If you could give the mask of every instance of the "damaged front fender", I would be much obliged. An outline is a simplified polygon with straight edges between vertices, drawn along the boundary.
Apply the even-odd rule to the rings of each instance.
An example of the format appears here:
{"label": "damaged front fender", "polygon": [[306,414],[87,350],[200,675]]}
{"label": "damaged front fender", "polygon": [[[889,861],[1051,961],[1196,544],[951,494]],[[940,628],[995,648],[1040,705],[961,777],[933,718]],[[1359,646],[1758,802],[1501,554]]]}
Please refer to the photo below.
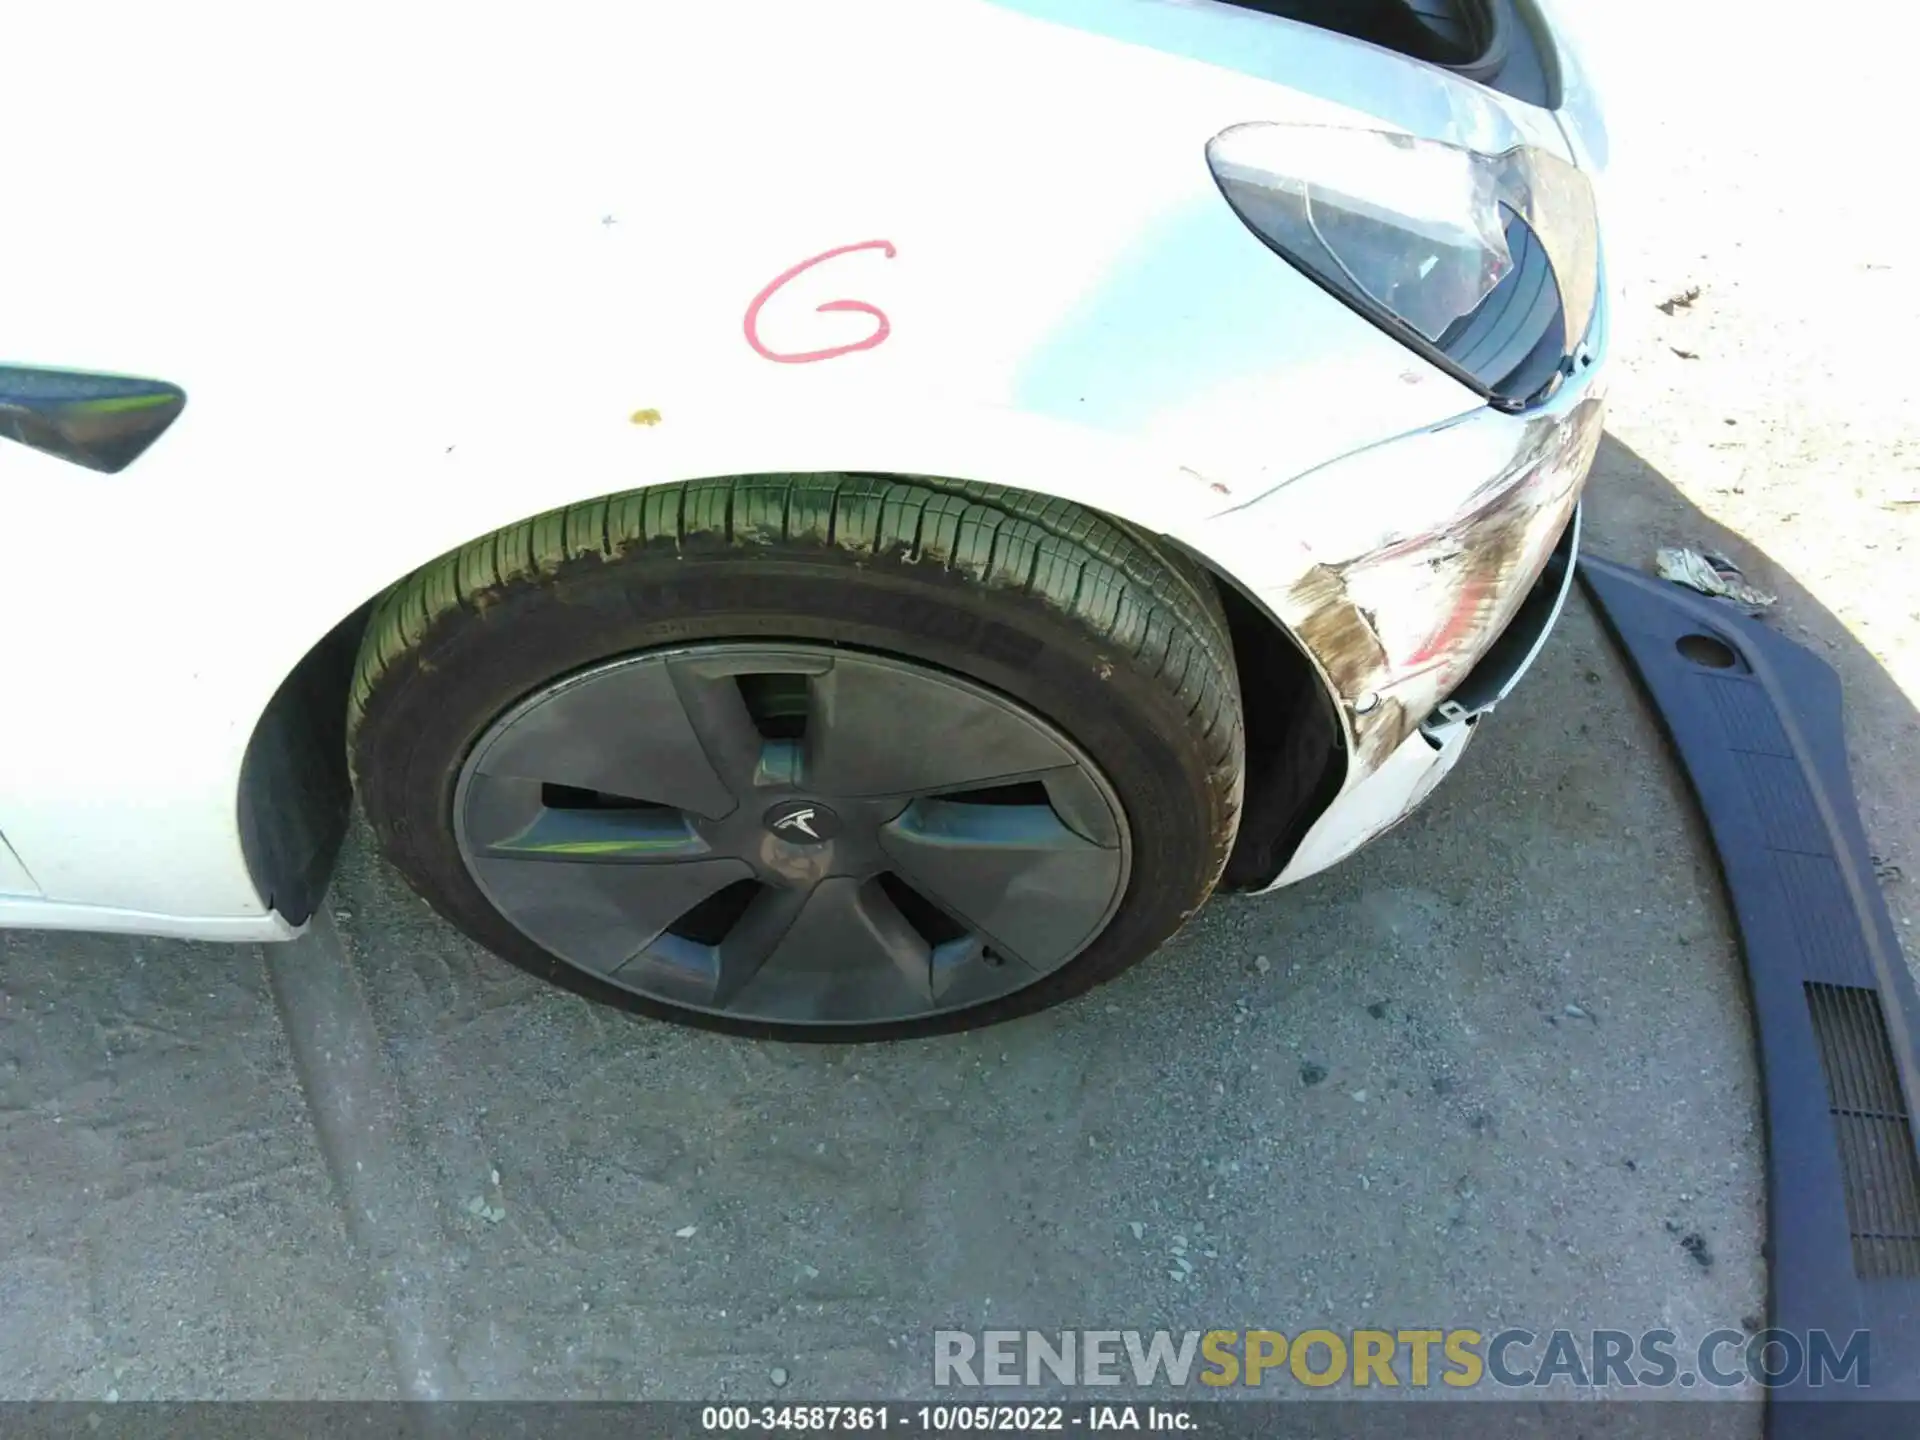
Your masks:
{"label": "damaged front fender", "polygon": [[1208,553],[1238,576],[1261,575],[1267,582],[1248,588],[1295,635],[1338,702],[1348,745],[1347,789],[1378,769],[1454,691],[1515,617],[1572,519],[1602,431],[1603,401],[1595,364],[1543,405],[1520,415],[1484,410],[1377,445],[1309,472],[1212,521]]}

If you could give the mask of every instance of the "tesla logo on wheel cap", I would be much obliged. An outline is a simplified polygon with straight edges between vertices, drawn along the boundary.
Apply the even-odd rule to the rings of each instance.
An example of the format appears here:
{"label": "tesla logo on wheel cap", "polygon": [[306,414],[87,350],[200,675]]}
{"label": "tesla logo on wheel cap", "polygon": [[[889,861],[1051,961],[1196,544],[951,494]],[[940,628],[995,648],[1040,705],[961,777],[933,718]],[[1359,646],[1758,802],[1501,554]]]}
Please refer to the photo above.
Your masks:
{"label": "tesla logo on wheel cap", "polygon": [[764,820],[767,826],[782,838],[794,843],[815,843],[831,839],[840,831],[838,817],[825,807],[807,801],[786,801],[767,810]]}

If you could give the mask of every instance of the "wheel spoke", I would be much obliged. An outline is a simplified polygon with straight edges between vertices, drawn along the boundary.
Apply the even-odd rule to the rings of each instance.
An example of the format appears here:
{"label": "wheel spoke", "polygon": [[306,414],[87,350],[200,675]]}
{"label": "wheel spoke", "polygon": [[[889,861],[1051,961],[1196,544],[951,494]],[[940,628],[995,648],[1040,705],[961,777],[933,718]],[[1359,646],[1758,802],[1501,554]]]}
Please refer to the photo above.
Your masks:
{"label": "wheel spoke", "polygon": [[681,811],[663,808],[560,810],[543,805],[538,782],[476,775],[467,790],[464,812],[464,839],[474,854],[533,860],[657,863],[697,858],[710,853],[710,848]]}
{"label": "wheel spoke", "polygon": [[806,782],[818,792],[846,796],[912,795],[1005,783],[1074,764],[1072,757],[1035,727],[982,694],[931,675],[846,657],[836,660],[831,670],[812,681],[812,710],[807,731]]}
{"label": "wheel spoke", "polygon": [[807,901],[806,892],[777,888],[763,888],[718,943],[704,943],[669,933],[661,935],[617,970],[617,979],[654,993],[704,1007],[726,1008],[743,987],[751,981],[791,927]]}
{"label": "wheel spoke", "polygon": [[936,999],[943,1008],[977,1004],[1017,989],[1039,978],[1039,973],[1018,960],[995,952],[981,936],[971,935],[938,945],[933,952],[933,986]]}
{"label": "wheel spoke", "polygon": [[[930,948],[875,882],[835,876],[815,885],[793,922],[759,957],[752,979],[730,997],[731,1008],[788,1021],[830,1020],[839,1021],[885,1020],[934,1009]],[[744,969],[749,961],[732,961],[734,974]],[[719,947],[724,954],[736,937],[731,934]],[[751,938],[755,947],[765,943],[764,934]],[[752,919],[751,910],[735,934]]]}
{"label": "wheel spoke", "polygon": [[694,660],[672,660],[665,664],[687,720],[698,739],[706,758],[736,795],[750,790],[762,766],[765,744],[740,691],[735,670]]}
{"label": "wheel spoke", "polygon": [[719,857],[661,865],[627,865],[578,860],[512,859],[475,855],[469,861],[491,899],[531,938],[568,961],[601,974],[613,972],[695,906],[729,884],[752,877],[752,868],[739,858]]}
{"label": "wheel spoke", "polygon": [[[633,798],[711,818],[725,817],[738,806],[732,787],[709,754],[700,724],[719,723],[719,739],[729,739],[716,704],[697,704],[698,718],[688,710],[671,665],[638,663],[605,670],[565,688],[511,720],[476,759],[476,772],[490,777],[527,779]],[[740,720],[750,732],[752,726],[741,705]]]}
{"label": "wheel spoke", "polygon": [[1106,916],[1122,866],[1118,851],[1097,846],[1072,831],[1046,805],[1000,806],[920,800],[880,830],[880,843],[903,877],[991,943],[1004,956],[1041,971],[1053,968],[1085,944]]}

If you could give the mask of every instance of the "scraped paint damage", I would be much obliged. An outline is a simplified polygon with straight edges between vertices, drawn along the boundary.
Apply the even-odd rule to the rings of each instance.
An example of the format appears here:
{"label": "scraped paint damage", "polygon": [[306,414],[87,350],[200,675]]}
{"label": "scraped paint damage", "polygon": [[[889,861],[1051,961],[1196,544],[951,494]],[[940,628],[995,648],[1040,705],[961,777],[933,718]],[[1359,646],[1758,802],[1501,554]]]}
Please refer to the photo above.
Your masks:
{"label": "scraped paint damage", "polygon": [[1406,733],[1396,724],[1403,711],[1398,701],[1390,700],[1362,714],[1355,711],[1354,700],[1377,691],[1391,671],[1386,650],[1368,615],[1350,599],[1339,568],[1316,563],[1286,591],[1285,616],[1302,644],[1319,663],[1347,713],[1354,740],[1354,762],[1370,770],[1392,747],[1375,737],[1397,730],[1393,744]]}
{"label": "scraped paint damage", "polygon": [[[1321,669],[1341,705],[1352,738],[1352,766],[1357,775],[1373,771],[1406,740],[1511,622],[1544,569],[1558,538],[1570,521],[1601,430],[1601,401],[1590,396],[1560,415],[1540,417],[1509,461],[1443,522],[1398,538],[1390,544],[1340,563],[1314,562],[1278,595],[1275,609]],[[1435,623],[1424,635],[1384,636],[1377,616],[1432,615]]]}

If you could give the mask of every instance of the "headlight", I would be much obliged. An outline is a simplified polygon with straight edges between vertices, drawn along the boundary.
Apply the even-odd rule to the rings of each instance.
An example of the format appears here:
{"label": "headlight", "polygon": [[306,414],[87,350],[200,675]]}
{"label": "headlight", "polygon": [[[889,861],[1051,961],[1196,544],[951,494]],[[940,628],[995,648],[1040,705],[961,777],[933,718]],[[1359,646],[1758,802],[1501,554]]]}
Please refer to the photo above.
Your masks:
{"label": "headlight", "polygon": [[1229,204],[1254,233],[1302,272],[1498,406],[1517,410],[1551,393],[1586,335],[1600,282],[1592,189],[1578,169],[1531,145],[1491,156],[1450,144],[1376,131],[1309,125],[1253,123],[1231,127],[1208,143],[1207,161]]}

